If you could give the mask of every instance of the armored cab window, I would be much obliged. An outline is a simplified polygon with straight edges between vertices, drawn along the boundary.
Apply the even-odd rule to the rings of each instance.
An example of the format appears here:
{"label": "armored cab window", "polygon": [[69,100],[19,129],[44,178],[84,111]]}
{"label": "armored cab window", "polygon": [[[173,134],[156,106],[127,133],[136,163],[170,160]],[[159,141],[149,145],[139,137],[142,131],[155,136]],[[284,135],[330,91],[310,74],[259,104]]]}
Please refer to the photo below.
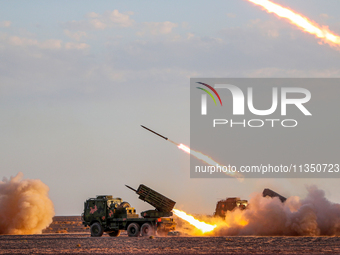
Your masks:
{"label": "armored cab window", "polygon": [[89,209],[89,208],[94,206],[95,204],[95,202],[93,201],[88,201],[87,205],[87,209]]}
{"label": "armored cab window", "polygon": [[97,201],[96,203],[98,210],[98,212],[102,211],[103,209],[104,211],[105,205],[103,201]]}

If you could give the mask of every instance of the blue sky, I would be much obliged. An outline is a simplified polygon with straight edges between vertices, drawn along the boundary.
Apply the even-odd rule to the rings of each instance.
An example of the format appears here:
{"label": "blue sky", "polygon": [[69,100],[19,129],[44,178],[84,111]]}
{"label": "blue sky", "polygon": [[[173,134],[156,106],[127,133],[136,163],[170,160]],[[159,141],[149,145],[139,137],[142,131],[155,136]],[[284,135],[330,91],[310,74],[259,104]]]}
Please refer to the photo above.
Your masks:
{"label": "blue sky", "polygon": [[[50,187],[50,195],[55,205],[57,214],[81,214],[83,199],[98,194],[112,194],[128,201],[140,211],[148,207],[123,186],[127,183],[136,188],[142,182],[177,201],[178,207],[193,213],[212,213],[217,200],[229,196],[249,197],[250,193],[270,186],[287,195],[305,195],[305,184],[318,184],[333,201],[340,201],[338,180],[245,180],[244,184],[232,179],[214,180],[197,180],[189,178],[189,156],[167,143],[147,133],[140,128],[140,124],[148,126],[178,142],[189,144],[190,139],[189,126],[189,77],[339,77],[340,51],[326,45],[319,45],[320,40],[299,30],[285,21],[246,1],[218,1],[0,1],[0,168],[3,176],[11,176],[22,170],[26,178],[39,178]],[[284,1],[276,2],[294,9],[340,35],[339,1]]]}

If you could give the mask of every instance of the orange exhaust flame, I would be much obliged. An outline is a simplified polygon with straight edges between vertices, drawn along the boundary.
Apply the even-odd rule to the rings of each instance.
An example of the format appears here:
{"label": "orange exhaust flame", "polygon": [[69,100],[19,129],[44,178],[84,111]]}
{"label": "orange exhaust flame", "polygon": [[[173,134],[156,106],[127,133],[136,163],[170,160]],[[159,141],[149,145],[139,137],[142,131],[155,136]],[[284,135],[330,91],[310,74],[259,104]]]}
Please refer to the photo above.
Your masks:
{"label": "orange exhaust flame", "polygon": [[336,46],[336,47],[340,46],[340,37],[329,30],[327,26],[321,26],[315,22],[302,15],[295,12],[287,8],[281,6],[268,0],[247,0],[250,2],[263,7],[268,13],[273,13],[280,17],[287,19],[293,24],[299,28],[303,31],[314,35],[319,38],[320,38],[326,43],[332,46]]}
{"label": "orange exhaust flame", "polygon": [[192,225],[196,227],[197,229],[201,230],[203,234],[206,233],[213,231],[217,226],[218,225],[212,225],[196,219],[191,215],[188,214],[183,211],[177,210],[178,209],[173,209],[174,214],[184,220],[188,222]]}
{"label": "orange exhaust flame", "polygon": [[[177,144],[178,148],[190,154],[203,161],[210,165],[215,166],[221,166],[220,164],[215,161],[210,157],[200,152],[193,150],[186,146],[182,144]],[[239,179],[239,180],[243,180],[243,175],[239,173],[235,172],[224,172],[225,174]]]}

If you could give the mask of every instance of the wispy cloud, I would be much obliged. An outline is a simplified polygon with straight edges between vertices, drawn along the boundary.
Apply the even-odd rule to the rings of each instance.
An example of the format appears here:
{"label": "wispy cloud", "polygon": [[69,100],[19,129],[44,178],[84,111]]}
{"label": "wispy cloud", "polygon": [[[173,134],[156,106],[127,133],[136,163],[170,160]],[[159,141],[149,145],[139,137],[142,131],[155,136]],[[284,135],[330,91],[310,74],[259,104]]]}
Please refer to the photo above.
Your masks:
{"label": "wispy cloud", "polygon": [[81,40],[82,37],[86,37],[87,35],[87,33],[83,31],[72,32],[66,29],[64,30],[64,34],[70,38],[75,40],[77,41]]}
{"label": "wispy cloud", "polygon": [[40,42],[38,40],[15,36],[10,36],[8,39],[9,44],[16,46],[36,46],[40,48],[47,49],[58,49],[62,47],[61,43],[63,42],[61,40],[51,39]]}
{"label": "wispy cloud", "polygon": [[69,49],[75,49],[79,50],[86,49],[90,47],[89,45],[85,43],[81,43],[71,42],[63,43],[62,40],[52,39],[47,40],[43,41],[39,41],[35,39],[26,38],[24,37],[14,36],[10,36],[7,41],[10,45],[15,46],[19,46],[23,47],[32,46],[37,47],[43,49],[62,49],[60,48]]}
{"label": "wispy cloud", "polygon": [[71,42],[67,42],[69,43],[65,43],[65,49],[75,49],[79,50],[86,49],[90,47],[88,44],[84,43],[79,43]]}
{"label": "wispy cloud", "polygon": [[153,35],[164,34],[168,34],[172,33],[173,29],[179,26],[178,25],[178,24],[170,22],[171,21],[167,21],[163,22],[144,22],[142,26],[144,27],[136,34],[141,36],[148,33]]}
{"label": "wispy cloud", "polygon": [[124,14],[118,12],[120,11],[117,10],[115,10],[108,14],[108,16],[109,18],[113,24],[118,25],[123,27],[127,27],[132,26],[133,22],[133,20],[131,20],[129,15],[130,13],[130,15],[134,14],[131,12],[128,14]]}
{"label": "wispy cloud", "polygon": [[69,30],[103,30],[108,28],[117,27],[129,27],[134,24],[134,20],[131,19],[130,16],[133,15],[133,12],[121,13],[117,10],[107,11],[102,14],[91,12],[85,15],[86,20],[81,20],[77,21],[73,20],[62,25]]}
{"label": "wispy cloud", "polygon": [[12,23],[11,21],[1,21],[0,23],[0,27],[10,27]]}

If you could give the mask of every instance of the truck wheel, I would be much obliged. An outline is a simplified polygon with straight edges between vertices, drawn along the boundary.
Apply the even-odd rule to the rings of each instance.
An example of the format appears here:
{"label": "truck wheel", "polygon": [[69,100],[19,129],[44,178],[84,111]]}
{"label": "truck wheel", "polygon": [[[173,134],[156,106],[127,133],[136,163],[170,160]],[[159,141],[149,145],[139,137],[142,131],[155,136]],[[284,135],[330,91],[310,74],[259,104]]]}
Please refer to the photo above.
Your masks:
{"label": "truck wheel", "polygon": [[122,202],[119,206],[119,208],[127,208],[131,207],[129,203],[127,202]]}
{"label": "truck wheel", "polygon": [[101,226],[99,222],[96,222],[92,224],[90,228],[91,234],[91,236],[96,237],[101,237],[103,234],[104,230],[102,226]]}
{"label": "truck wheel", "polygon": [[144,223],[141,228],[141,235],[144,236],[149,236],[154,235],[154,229],[150,223]]}
{"label": "truck wheel", "polygon": [[140,234],[140,229],[139,225],[135,223],[131,223],[131,225],[130,223],[127,229],[127,232],[129,237],[138,237]]}
{"label": "truck wheel", "polygon": [[120,235],[121,231],[119,230],[114,230],[114,231],[107,233],[110,235],[108,236],[114,237],[118,237]]}

